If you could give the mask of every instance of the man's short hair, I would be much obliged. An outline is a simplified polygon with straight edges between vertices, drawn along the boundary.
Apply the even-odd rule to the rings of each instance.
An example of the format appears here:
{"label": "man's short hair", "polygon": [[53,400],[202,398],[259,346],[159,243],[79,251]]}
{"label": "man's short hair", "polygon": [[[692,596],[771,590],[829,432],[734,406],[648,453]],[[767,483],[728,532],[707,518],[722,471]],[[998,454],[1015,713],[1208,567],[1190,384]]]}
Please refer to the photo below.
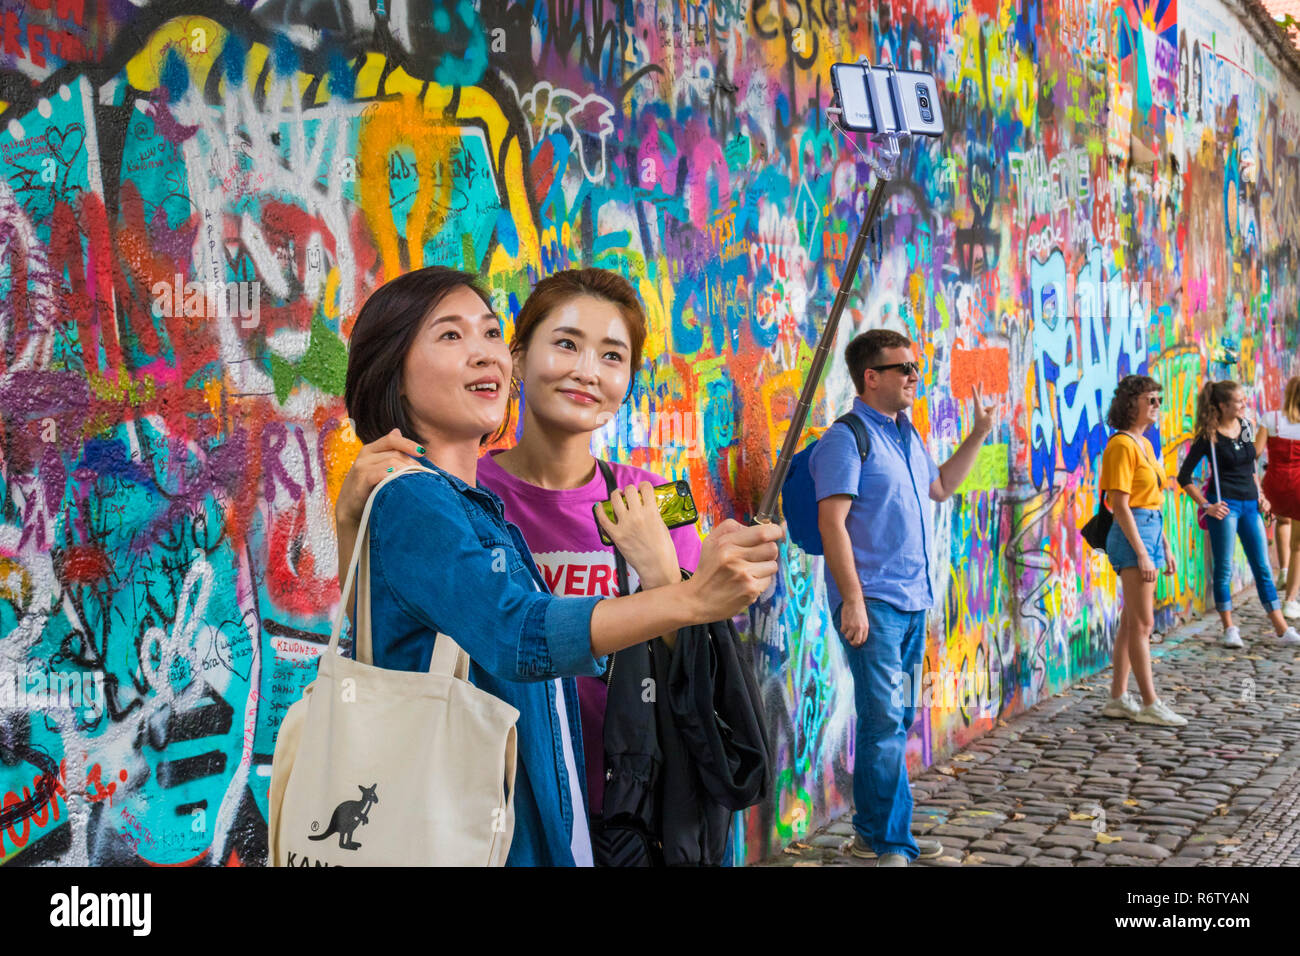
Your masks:
{"label": "man's short hair", "polygon": [[857,336],[850,341],[845,352],[846,361],[856,392],[862,395],[865,385],[865,373],[870,367],[880,363],[883,353],[887,349],[911,347],[912,343],[907,337],[895,331],[883,328],[870,330]]}

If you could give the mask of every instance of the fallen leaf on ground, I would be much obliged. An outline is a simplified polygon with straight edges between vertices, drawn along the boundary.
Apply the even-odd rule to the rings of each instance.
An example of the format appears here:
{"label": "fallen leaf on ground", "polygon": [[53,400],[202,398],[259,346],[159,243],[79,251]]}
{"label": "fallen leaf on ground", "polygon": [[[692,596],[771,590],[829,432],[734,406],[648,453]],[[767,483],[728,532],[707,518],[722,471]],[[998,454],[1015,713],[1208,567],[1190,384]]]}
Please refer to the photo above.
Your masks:
{"label": "fallen leaf on ground", "polygon": [[1266,839],[1275,839],[1279,834],[1275,831],[1266,831],[1264,835]]}
{"label": "fallen leaf on ground", "polygon": [[1095,814],[1070,812],[1069,817],[1072,820],[1091,820],[1096,818]]}
{"label": "fallen leaf on ground", "polygon": [[952,759],[959,761],[970,761],[975,760],[973,756],[969,754],[961,753],[963,754],[956,754]]}
{"label": "fallen leaf on ground", "polygon": [[1123,837],[1115,836],[1102,832],[1095,833],[1095,841],[1102,844],[1109,844],[1122,841]]}
{"label": "fallen leaf on ground", "polygon": [[1017,812],[1012,814],[1011,820],[1016,821],[1024,819],[1026,815],[1022,813]]}
{"label": "fallen leaf on ground", "polygon": [[1228,811],[1228,803],[1220,803],[1216,805],[1215,811],[1215,815],[1220,816],[1226,815]]}
{"label": "fallen leaf on ground", "polygon": [[1139,801],[1135,799],[1130,798],[1123,801],[1123,805],[1128,806],[1135,806],[1139,805]]}
{"label": "fallen leaf on ground", "polygon": [[783,853],[791,855],[799,855],[801,851],[792,847],[783,847]]}

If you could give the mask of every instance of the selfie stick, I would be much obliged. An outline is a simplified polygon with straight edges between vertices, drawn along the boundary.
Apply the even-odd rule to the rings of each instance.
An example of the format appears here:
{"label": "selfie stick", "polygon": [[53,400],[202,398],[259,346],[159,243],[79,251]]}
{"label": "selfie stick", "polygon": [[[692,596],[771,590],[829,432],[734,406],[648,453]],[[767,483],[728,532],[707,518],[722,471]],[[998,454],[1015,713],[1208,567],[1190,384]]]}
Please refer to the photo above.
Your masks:
{"label": "selfie stick", "polygon": [[[893,174],[893,163],[899,156],[899,140],[906,134],[888,133],[881,136],[887,147],[885,164],[871,163],[878,176],[866,212],[845,266],[841,283],[815,352],[769,484],[753,520],[757,525],[770,523],[793,456],[803,431],[820,378],[833,346],[840,318],[848,302],[869,237],[882,208],[886,189]],[[841,111],[834,106],[827,112],[837,114]]]}

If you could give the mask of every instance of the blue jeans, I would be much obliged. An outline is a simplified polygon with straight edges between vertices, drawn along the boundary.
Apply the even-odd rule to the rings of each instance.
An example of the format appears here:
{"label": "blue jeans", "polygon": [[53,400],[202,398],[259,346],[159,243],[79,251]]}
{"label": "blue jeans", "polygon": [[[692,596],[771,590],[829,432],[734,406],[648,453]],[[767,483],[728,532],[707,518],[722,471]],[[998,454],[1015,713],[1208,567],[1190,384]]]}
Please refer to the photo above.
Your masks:
{"label": "blue jeans", "polygon": [[1234,544],[1234,536],[1240,539],[1254,578],[1261,605],[1267,613],[1281,607],[1271,571],[1266,536],[1256,500],[1223,499],[1230,509],[1223,519],[1208,518],[1207,525],[1213,558],[1213,592],[1217,611],[1232,610],[1231,581]]}
{"label": "blue jeans", "polygon": [[843,643],[853,680],[856,713],[855,758],[853,790],[855,809],[851,824],[877,854],[899,853],[914,861],[920,853],[910,831],[913,803],[907,774],[905,754],[907,733],[915,719],[918,688],[913,686],[915,673],[921,664],[925,643],[925,611],[903,612],[884,601],[868,598],[866,604],[870,634],[862,647],[851,647],[840,631],[842,603],[833,612],[832,621]]}
{"label": "blue jeans", "polygon": [[[1164,568],[1165,562],[1161,509],[1131,508],[1139,537],[1143,544],[1147,555],[1157,568]],[[1139,556],[1133,548],[1118,521],[1114,521],[1106,539],[1106,552],[1111,565],[1117,573],[1126,568],[1140,566]]]}

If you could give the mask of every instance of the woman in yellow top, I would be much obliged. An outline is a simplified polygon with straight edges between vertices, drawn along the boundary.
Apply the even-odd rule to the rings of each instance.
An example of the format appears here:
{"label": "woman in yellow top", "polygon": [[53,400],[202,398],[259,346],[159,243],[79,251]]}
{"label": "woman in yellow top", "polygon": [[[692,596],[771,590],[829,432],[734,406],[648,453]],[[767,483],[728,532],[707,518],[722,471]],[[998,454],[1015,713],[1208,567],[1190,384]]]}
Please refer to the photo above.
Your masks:
{"label": "woman in yellow top", "polygon": [[[1157,575],[1156,555],[1162,560],[1165,575],[1173,572],[1173,558],[1162,528],[1164,470],[1144,432],[1158,421],[1162,385],[1148,376],[1128,375],[1118,383],[1108,413],[1108,424],[1115,430],[1103,453],[1099,490],[1105,492],[1114,520],[1106,540],[1106,554],[1121,580],[1123,601],[1119,625],[1114,640],[1111,698],[1103,708],[1102,715],[1167,726],[1184,726],[1188,721],[1175,713],[1156,695],[1148,640],[1154,627],[1154,606]],[[1141,705],[1126,691],[1130,669],[1136,678],[1142,699]]]}

